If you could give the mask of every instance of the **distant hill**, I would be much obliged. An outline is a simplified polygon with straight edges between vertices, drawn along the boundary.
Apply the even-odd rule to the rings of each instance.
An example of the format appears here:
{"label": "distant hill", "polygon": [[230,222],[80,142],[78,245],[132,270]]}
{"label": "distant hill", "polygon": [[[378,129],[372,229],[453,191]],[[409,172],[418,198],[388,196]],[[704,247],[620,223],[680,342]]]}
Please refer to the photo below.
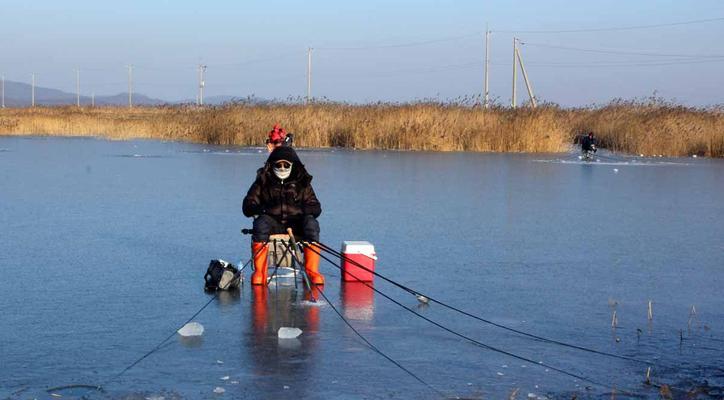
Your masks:
{"label": "distant hill", "polygon": [[[5,80],[5,103],[7,107],[25,107],[31,105],[31,94],[32,88],[30,84]],[[72,105],[76,104],[76,94],[66,92],[56,89],[36,86],[35,91],[35,101],[36,105]],[[119,94],[108,96],[95,96],[95,105],[128,105],[128,93],[119,93]],[[166,101],[149,97],[142,94],[133,93],[133,103],[139,105],[157,105],[170,103]],[[82,105],[89,105],[93,102],[90,96],[81,96],[80,101]]]}
{"label": "distant hill", "polygon": [[[26,107],[31,105],[31,85],[26,83],[5,80],[5,103],[7,107]],[[50,88],[35,86],[35,105],[48,105],[52,106],[76,104],[76,94]],[[205,97],[204,101],[205,105],[220,105],[232,102],[252,104],[267,104],[271,100],[250,96],[245,97],[225,95]],[[179,101],[167,101],[151,97],[138,93],[133,93],[133,104],[138,105],[188,104],[195,104],[197,99],[187,99]],[[95,105],[128,105],[128,92],[123,92],[114,95],[106,96],[95,96]],[[91,97],[82,95],[80,99],[81,105],[90,105],[92,101]]]}

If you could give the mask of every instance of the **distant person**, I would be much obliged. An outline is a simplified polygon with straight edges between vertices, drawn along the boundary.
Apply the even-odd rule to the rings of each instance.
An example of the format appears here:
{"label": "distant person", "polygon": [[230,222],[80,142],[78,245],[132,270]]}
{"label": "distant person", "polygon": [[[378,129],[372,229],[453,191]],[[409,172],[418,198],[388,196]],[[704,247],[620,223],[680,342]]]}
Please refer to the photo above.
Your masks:
{"label": "distant person", "polygon": [[581,143],[581,149],[585,156],[596,153],[597,149],[597,143],[595,138],[593,132],[590,132],[582,138]]}
{"label": "distant person", "polygon": [[275,124],[272,129],[269,133],[266,142],[267,149],[270,154],[275,148],[282,146],[287,146],[291,147],[293,140],[293,134],[288,132],[282,127],[278,124]]}
{"label": "distant person", "polygon": [[292,228],[293,233],[304,243],[304,269],[311,283],[317,285],[324,285],[324,277],[318,272],[320,247],[318,245],[320,228],[317,219],[321,213],[321,206],[311,185],[312,177],[306,170],[293,148],[285,145],[280,145],[273,149],[263,167],[258,170],[256,178],[243,201],[243,214],[248,217],[253,217],[252,252],[254,259],[254,271],[252,278],[252,285],[267,285],[267,266],[268,244],[270,234],[285,234],[287,228]]}

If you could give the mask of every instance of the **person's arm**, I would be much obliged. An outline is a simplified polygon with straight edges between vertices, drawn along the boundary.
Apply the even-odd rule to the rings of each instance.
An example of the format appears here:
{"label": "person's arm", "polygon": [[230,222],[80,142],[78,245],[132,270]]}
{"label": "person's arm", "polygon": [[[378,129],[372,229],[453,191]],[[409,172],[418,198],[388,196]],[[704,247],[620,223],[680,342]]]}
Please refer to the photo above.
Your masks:
{"label": "person's arm", "polygon": [[263,209],[261,195],[261,185],[258,179],[252,185],[249,190],[243,201],[242,208],[243,214],[247,217],[251,217],[263,214]]}
{"label": "person's arm", "polygon": [[318,218],[322,211],[320,202],[319,202],[313,189],[310,183],[310,185],[306,187],[303,193],[302,203],[303,210],[304,215],[311,215]]}

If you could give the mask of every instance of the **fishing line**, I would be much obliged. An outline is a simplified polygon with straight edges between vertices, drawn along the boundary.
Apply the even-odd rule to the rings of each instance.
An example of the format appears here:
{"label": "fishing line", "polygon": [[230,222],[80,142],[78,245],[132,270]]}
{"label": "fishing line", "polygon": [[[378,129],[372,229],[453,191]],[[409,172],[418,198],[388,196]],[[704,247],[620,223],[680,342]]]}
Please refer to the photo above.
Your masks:
{"label": "fishing line", "polygon": [[[278,240],[274,239],[274,250],[275,258],[279,260],[283,260],[290,251],[291,250],[291,246],[287,245],[286,247],[285,245],[285,250],[283,251],[281,256],[276,256],[277,250],[277,244]],[[278,271],[280,264],[280,263],[275,262],[274,270],[267,280],[267,286],[276,275]],[[295,277],[296,275],[296,269],[294,269]],[[296,285],[296,281],[295,279],[295,283]]]}
{"label": "fishing line", "polygon": [[[212,297],[177,329],[171,333],[154,347],[125,368],[121,371],[104,382],[94,387],[83,395],[80,398],[85,398],[90,393],[94,391],[103,392],[103,387],[113,382],[119,378],[142,361],[157,351],[161,349],[163,345],[175,335],[177,334],[178,330],[193,320],[213,302],[218,299],[220,291],[216,291]],[[235,275],[222,290],[226,289],[255,258],[264,247],[268,244],[268,239],[264,244],[239,270]]]}
{"label": "fishing line", "polygon": [[[552,370],[576,379],[602,387],[607,388],[610,386],[578,374],[555,367],[541,361],[536,361],[484,343],[465,335],[455,331],[431,319],[426,317],[396,300],[386,294],[375,288],[367,282],[362,281],[348,271],[345,271],[358,281],[364,284],[369,288],[406,310],[432,324],[452,334],[469,341],[478,346],[522,361]],[[317,252],[314,248],[310,247],[311,250],[342,271],[342,267],[319,252]]]}
{"label": "fishing line", "polygon": [[593,349],[544,337],[503,325],[470,313],[436,299],[426,294],[421,293],[406,286],[396,282],[348,258],[342,254],[322,243],[319,243],[320,247],[333,255],[367,271],[396,286],[406,291],[415,296],[423,296],[429,300],[449,309],[484,323],[531,338],[569,348],[609,357],[636,362],[648,365],[654,364],[644,360]]}
{"label": "fishing line", "polygon": [[437,389],[414,373],[387,355],[362,335],[341,313],[332,303],[321,288],[318,285],[317,289],[321,295],[334,311],[351,330],[375,352],[405,372],[419,382],[439,395],[444,398],[447,397],[444,393]]}
{"label": "fishing line", "polygon": [[[326,295],[320,285],[314,288],[310,285],[308,280],[305,280],[309,290],[312,294],[312,298],[314,298],[313,293],[315,289],[319,292],[327,303],[349,328],[375,352],[408,374],[416,380],[441,396],[446,397],[444,393],[435,388],[417,375],[387,355],[362,335],[342,314],[332,303]],[[297,243],[290,229],[289,232],[291,245],[301,249],[301,244]],[[292,256],[295,262],[302,266],[301,262],[298,257],[296,251],[292,251]],[[324,258],[320,253],[308,246],[312,251]],[[305,278],[306,276],[306,271],[302,273]]]}

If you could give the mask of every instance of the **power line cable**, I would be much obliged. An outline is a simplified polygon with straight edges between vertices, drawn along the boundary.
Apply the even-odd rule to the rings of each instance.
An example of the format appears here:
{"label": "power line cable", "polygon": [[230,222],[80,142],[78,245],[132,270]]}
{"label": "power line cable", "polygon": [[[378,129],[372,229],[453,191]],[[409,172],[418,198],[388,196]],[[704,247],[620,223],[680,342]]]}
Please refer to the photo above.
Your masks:
{"label": "power line cable", "polygon": [[475,36],[479,36],[484,34],[480,31],[458,36],[415,42],[381,45],[362,46],[352,47],[314,47],[315,50],[328,50],[351,51],[360,50],[383,49],[393,48],[416,47],[431,44],[458,40]]}
{"label": "power line cable", "polygon": [[[534,62],[527,63],[527,64],[538,67],[574,68],[586,67],[587,68],[602,68],[625,67],[652,66],[684,65],[700,64],[717,63],[724,62],[724,59],[712,59],[708,60],[667,61],[631,63],[609,63],[605,62],[601,63],[556,63]],[[491,63],[491,65],[498,66],[509,66],[509,63]]]}
{"label": "power line cable", "polygon": [[548,48],[558,49],[572,51],[599,53],[608,54],[631,55],[641,56],[664,57],[675,57],[698,58],[708,58],[713,59],[720,58],[724,58],[724,55],[715,54],[711,55],[693,54],[673,54],[639,51],[633,51],[614,49],[597,49],[574,47],[548,44],[540,43],[520,42],[522,44],[528,46]]}
{"label": "power line cable", "polygon": [[[393,70],[382,73],[363,76],[359,76],[355,75],[355,79],[372,79],[415,74],[423,74],[463,69],[482,68],[482,63],[479,61],[470,62],[461,64],[452,64],[426,68],[416,68]],[[346,78],[347,74],[344,75],[340,74],[334,75],[324,74],[324,80],[338,78]]]}
{"label": "power line cable", "polygon": [[595,32],[618,31],[640,30],[651,29],[666,27],[688,25],[724,21],[724,17],[717,17],[719,18],[702,19],[668,23],[645,25],[614,27],[590,28],[577,29],[559,30],[494,30],[491,32],[508,33],[544,34],[547,33],[572,33]]}
{"label": "power line cable", "polygon": [[[289,55],[270,57],[261,58],[245,61],[233,63],[222,63],[214,64],[216,63],[206,64],[207,65],[215,68],[226,67],[230,67],[251,65],[260,63],[283,60],[291,58],[296,56],[296,54],[289,54]],[[303,53],[306,54],[306,51]]]}

